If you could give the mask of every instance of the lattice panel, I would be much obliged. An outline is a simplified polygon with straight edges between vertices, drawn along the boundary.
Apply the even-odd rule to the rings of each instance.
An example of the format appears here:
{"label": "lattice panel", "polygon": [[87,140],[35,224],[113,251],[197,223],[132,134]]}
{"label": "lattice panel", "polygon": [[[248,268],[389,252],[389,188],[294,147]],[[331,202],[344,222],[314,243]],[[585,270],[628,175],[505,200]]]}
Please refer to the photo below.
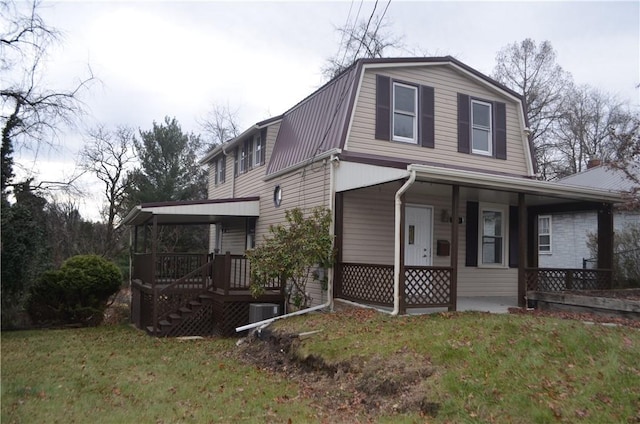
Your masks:
{"label": "lattice panel", "polygon": [[425,268],[405,268],[405,302],[407,306],[423,306],[448,305],[452,303],[451,298],[451,273],[449,269]]}
{"label": "lattice panel", "polygon": [[145,328],[153,324],[153,298],[152,294],[144,292],[140,292],[140,321],[139,328]]}
{"label": "lattice panel", "polygon": [[209,336],[213,334],[214,330],[213,305],[207,304],[202,306],[193,313],[185,317],[175,326],[168,331],[166,335],[170,337],[193,336]]}
{"label": "lattice panel", "polygon": [[341,292],[336,295],[350,300],[368,302],[386,305],[393,305],[393,266],[360,264],[342,264],[342,277]]}
{"label": "lattice panel", "polygon": [[610,271],[593,269],[533,269],[526,271],[526,278],[527,290],[544,291],[548,291],[552,292],[556,291],[575,290],[598,290],[610,288],[611,275]]}
{"label": "lattice panel", "polygon": [[176,311],[181,307],[185,306],[189,301],[193,300],[198,297],[192,293],[184,292],[186,293],[174,293],[159,295],[157,299],[158,305],[157,311],[159,319],[163,319],[167,315]]}
{"label": "lattice panel", "polygon": [[235,328],[249,323],[249,303],[245,302],[215,302],[213,311],[215,326],[214,332],[224,337],[228,337],[236,335]]}

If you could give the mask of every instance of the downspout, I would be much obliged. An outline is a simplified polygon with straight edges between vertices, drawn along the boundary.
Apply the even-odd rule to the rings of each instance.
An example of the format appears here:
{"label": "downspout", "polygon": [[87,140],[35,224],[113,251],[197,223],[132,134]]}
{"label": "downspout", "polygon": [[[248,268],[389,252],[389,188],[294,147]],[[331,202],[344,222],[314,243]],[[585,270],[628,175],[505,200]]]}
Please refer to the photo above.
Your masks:
{"label": "downspout", "polygon": [[[265,327],[277,320],[283,319],[327,308],[333,309],[333,285],[334,269],[329,267],[328,272],[327,301],[323,304],[297,311],[258,322],[249,324],[236,328],[237,333],[259,327]],[[329,161],[330,171],[330,190],[329,208],[333,216],[334,210],[335,184],[334,167],[339,166],[339,159],[337,155],[332,154]],[[330,226],[330,234],[334,237],[335,229],[334,224],[335,216]]]}
{"label": "downspout", "polygon": [[395,226],[394,249],[394,308],[391,314],[394,315],[398,315],[400,307],[400,255],[401,247],[400,242],[402,229],[400,228],[402,200],[401,196],[412,186],[416,179],[416,171],[411,168],[409,177],[405,184],[395,193]]}

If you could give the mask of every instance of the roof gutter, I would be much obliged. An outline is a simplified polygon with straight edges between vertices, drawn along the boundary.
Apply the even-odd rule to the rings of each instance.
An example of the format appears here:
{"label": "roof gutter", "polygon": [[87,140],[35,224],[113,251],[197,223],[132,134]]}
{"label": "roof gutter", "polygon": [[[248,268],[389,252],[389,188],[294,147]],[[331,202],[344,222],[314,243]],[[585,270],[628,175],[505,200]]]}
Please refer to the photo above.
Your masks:
{"label": "roof gutter", "polygon": [[312,163],[329,158],[335,155],[339,155],[342,153],[342,149],[338,148],[333,148],[312,157],[304,160],[286,168],[280,170],[274,173],[265,176],[263,180],[268,181],[304,167]]}

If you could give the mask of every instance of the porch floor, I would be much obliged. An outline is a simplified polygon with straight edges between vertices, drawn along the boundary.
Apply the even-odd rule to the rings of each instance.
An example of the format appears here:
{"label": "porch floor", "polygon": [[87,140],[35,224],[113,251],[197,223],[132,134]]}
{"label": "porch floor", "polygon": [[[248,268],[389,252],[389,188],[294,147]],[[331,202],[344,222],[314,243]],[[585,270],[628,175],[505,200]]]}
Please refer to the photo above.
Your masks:
{"label": "porch floor", "polygon": [[[494,313],[508,313],[508,308],[518,307],[517,296],[480,296],[478,297],[459,297],[457,303],[457,309],[459,312],[466,311],[474,311]],[[412,315],[420,315],[424,314],[446,312],[448,308],[407,308],[407,314]],[[375,306],[378,309],[391,312],[394,308]]]}

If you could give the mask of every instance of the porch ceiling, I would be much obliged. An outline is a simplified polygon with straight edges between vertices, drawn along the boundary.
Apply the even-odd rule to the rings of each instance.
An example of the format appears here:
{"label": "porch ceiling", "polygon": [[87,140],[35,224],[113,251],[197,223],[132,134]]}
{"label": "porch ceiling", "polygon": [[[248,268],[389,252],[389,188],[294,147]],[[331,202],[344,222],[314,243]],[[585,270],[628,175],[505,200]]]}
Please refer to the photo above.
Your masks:
{"label": "porch ceiling", "polygon": [[124,219],[121,225],[135,226],[147,223],[155,216],[159,225],[192,224],[213,224],[226,217],[258,217],[260,212],[259,197],[250,197],[248,198],[218,199],[207,200],[172,202],[150,203],[138,205],[131,210]]}

